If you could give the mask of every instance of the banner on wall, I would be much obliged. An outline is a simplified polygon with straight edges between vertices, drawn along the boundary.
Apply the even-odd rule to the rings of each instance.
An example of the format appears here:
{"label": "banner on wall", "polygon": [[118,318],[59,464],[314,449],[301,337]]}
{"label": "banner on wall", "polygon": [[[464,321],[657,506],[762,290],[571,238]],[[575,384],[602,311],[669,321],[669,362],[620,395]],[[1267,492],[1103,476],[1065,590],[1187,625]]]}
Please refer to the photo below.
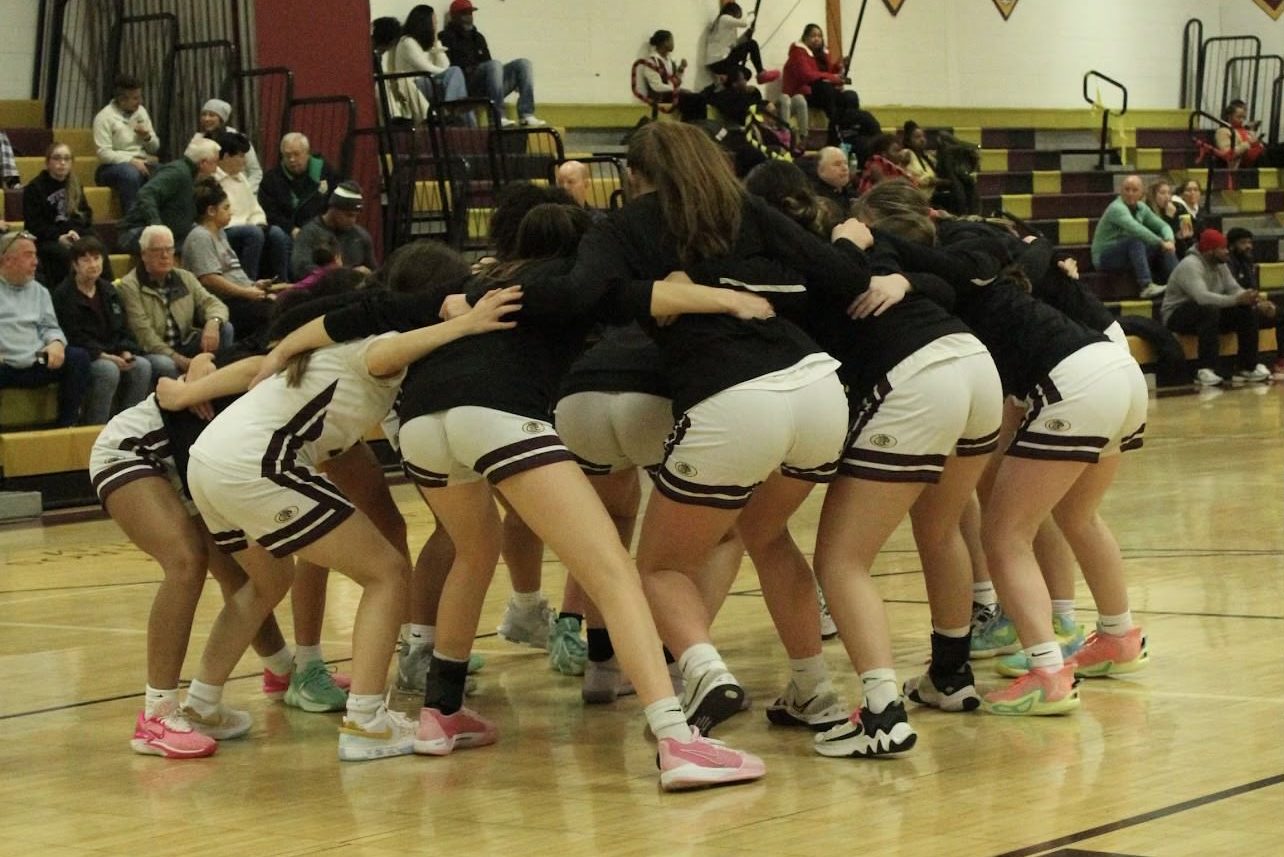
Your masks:
{"label": "banner on wall", "polygon": [[895,17],[906,0],[883,0],[884,4],[892,15]]}
{"label": "banner on wall", "polygon": [[1284,11],[1284,0],[1255,0],[1258,6],[1274,20],[1279,20]]}
{"label": "banner on wall", "polygon": [[[1019,0],[993,0],[995,6],[1003,17],[1005,21],[1009,19],[1016,7]],[[1279,1],[1284,3],[1284,0]]]}

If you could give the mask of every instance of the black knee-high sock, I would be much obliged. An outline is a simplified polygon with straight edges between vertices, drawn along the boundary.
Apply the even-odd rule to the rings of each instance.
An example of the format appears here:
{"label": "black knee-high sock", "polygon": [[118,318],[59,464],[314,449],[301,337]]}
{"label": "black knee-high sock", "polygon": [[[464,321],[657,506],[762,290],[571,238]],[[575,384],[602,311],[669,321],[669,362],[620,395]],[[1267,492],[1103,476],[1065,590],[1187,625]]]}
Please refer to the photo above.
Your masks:
{"label": "black knee-high sock", "polygon": [[608,632],[606,628],[600,628],[588,627],[587,632],[587,639],[588,659],[596,663],[601,663],[610,660],[614,655],[613,645]]}
{"label": "black knee-high sock", "polygon": [[434,652],[431,658],[426,683],[424,706],[428,708],[434,708],[447,715],[455,713],[462,707],[466,684],[468,664],[467,660],[461,661],[448,660],[440,657]]}

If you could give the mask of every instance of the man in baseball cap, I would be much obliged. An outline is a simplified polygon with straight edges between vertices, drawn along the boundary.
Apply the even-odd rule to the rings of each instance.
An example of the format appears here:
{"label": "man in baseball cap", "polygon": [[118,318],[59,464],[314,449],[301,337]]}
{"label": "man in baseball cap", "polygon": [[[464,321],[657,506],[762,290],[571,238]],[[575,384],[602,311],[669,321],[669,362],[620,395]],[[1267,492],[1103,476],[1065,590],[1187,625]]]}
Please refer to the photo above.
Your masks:
{"label": "man in baseball cap", "polygon": [[1234,378],[1235,382],[1265,382],[1271,374],[1258,360],[1258,332],[1260,322],[1272,323],[1275,315],[1274,304],[1259,295],[1258,290],[1241,288],[1228,267],[1229,252],[1227,237],[1218,230],[1209,228],[1200,233],[1195,251],[1187,254],[1170,276],[1161,309],[1164,324],[1175,333],[1196,334],[1199,340],[1196,380],[1202,386],[1216,386],[1225,381],[1215,370],[1219,354],[1219,333],[1236,332],[1238,341]]}
{"label": "man in baseball cap", "polygon": [[548,124],[534,115],[535,101],[533,90],[533,68],[530,60],[522,58],[503,63],[492,58],[485,38],[474,26],[473,15],[477,8],[470,0],[453,0],[449,7],[449,20],[441,35],[441,43],[447,49],[452,64],[463,71],[470,96],[488,98],[505,128],[515,124],[504,113],[504,100],[509,93],[518,92],[517,112],[522,125],[534,128]]}
{"label": "man in baseball cap", "polygon": [[357,222],[364,205],[362,187],[354,180],[341,181],[331,192],[326,211],[303,226],[295,239],[292,255],[292,272],[297,281],[308,274],[318,265],[314,258],[318,249],[337,246],[344,266],[367,273],[376,266],[371,235]]}

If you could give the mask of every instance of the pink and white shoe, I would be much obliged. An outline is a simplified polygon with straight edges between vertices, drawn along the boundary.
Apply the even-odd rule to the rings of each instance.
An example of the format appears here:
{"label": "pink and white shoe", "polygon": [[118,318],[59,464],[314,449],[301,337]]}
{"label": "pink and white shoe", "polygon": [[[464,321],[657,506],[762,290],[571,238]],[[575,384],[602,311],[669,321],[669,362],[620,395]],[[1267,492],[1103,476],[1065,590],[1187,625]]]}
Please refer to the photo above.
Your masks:
{"label": "pink and white shoe", "polygon": [[262,679],[262,692],[267,698],[278,701],[282,700],[290,684],[291,673],[277,674],[264,667]]}
{"label": "pink and white shoe", "polygon": [[660,785],[666,791],[673,791],[723,785],[760,779],[765,773],[765,764],[760,758],[752,754],[727,747],[723,742],[703,737],[693,726],[690,740],[661,739],[658,743],[658,765],[660,769]]}
{"label": "pink and white shoe", "polygon": [[419,723],[414,743],[415,754],[442,756],[447,755],[457,748],[464,749],[484,746],[496,743],[498,736],[497,726],[465,707],[450,715],[445,715],[435,708],[421,708]]}
{"label": "pink and white shoe", "polygon": [[335,671],[331,673],[331,679],[336,686],[348,692],[351,686],[351,675]]}
{"label": "pink and white shoe", "polygon": [[131,743],[132,749],[137,753],[175,759],[199,758],[211,755],[217,750],[217,741],[196,731],[174,705],[169,710],[156,713],[149,717],[144,711],[139,713]]}

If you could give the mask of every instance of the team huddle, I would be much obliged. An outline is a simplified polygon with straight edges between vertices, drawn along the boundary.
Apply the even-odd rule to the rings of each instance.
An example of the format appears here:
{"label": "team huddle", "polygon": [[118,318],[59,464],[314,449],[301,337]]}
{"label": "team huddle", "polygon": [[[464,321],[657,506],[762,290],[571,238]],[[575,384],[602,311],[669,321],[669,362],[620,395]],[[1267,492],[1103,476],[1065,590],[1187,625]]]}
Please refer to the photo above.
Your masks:
{"label": "team huddle", "polygon": [[[526,188],[496,209],[515,226],[492,262],[476,269],[438,242],[401,246],[370,279],[339,269],[277,301],[266,354],[207,357],[105,426],[91,456],[92,481],[109,514],[166,572],[149,621],[147,697],[131,742],[136,751],[172,758],[202,757],[251,729],[251,717],[223,700],[224,685],[248,646],[265,659],[264,689],[310,711],[342,710],[340,760],[449,753],[498,741],[495,723],[465,705],[478,622],[506,535],[498,504],[558,557],[583,593],[588,633],[583,700],[598,704],[636,693],[656,744],[661,787],[674,790],[755,780],[765,775],[763,760],[708,736],[750,704],[710,629],[747,551],[790,665],[788,685],[765,712],[772,725],[798,728],[824,757],[872,757],[908,752],[917,741],[905,701],[949,711],[1018,715],[1066,714],[1079,706],[1078,679],[1139,670],[1149,659],[1143,631],[1132,622],[1119,547],[1097,510],[1118,471],[1121,452],[1142,446],[1147,387],[1116,323],[1047,240],[1001,223],[941,216],[908,181],[876,184],[847,213],[816,197],[803,173],[787,162],[763,163],[740,184],[715,145],[693,126],[653,122],[632,135],[628,155],[632,200],[599,223],[554,189]],[[930,599],[931,660],[924,674],[897,680],[886,611],[870,571],[881,548],[908,515]],[[438,526],[413,563],[403,521],[364,437],[380,422]],[[351,678],[329,674],[319,650],[326,569],[349,575],[363,590],[354,621]],[[187,696],[179,703],[178,678],[207,568],[225,595]],[[823,657],[818,585],[861,685],[863,699],[849,706],[835,689]],[[819,484],[825,491],[812,563],[790,534],[789,519]],[[417,719],[388,708],[386,683],[400,632],[396,686],[424,694]],[[1072,615],[1076,559],[1100,617],[1086,637]],[[969,661],[993,655],[1010,683],[982,694]],[[272,612],[291,593],[298,647],[289,652]],[[653,486],[631,555],[644,470]]]}

